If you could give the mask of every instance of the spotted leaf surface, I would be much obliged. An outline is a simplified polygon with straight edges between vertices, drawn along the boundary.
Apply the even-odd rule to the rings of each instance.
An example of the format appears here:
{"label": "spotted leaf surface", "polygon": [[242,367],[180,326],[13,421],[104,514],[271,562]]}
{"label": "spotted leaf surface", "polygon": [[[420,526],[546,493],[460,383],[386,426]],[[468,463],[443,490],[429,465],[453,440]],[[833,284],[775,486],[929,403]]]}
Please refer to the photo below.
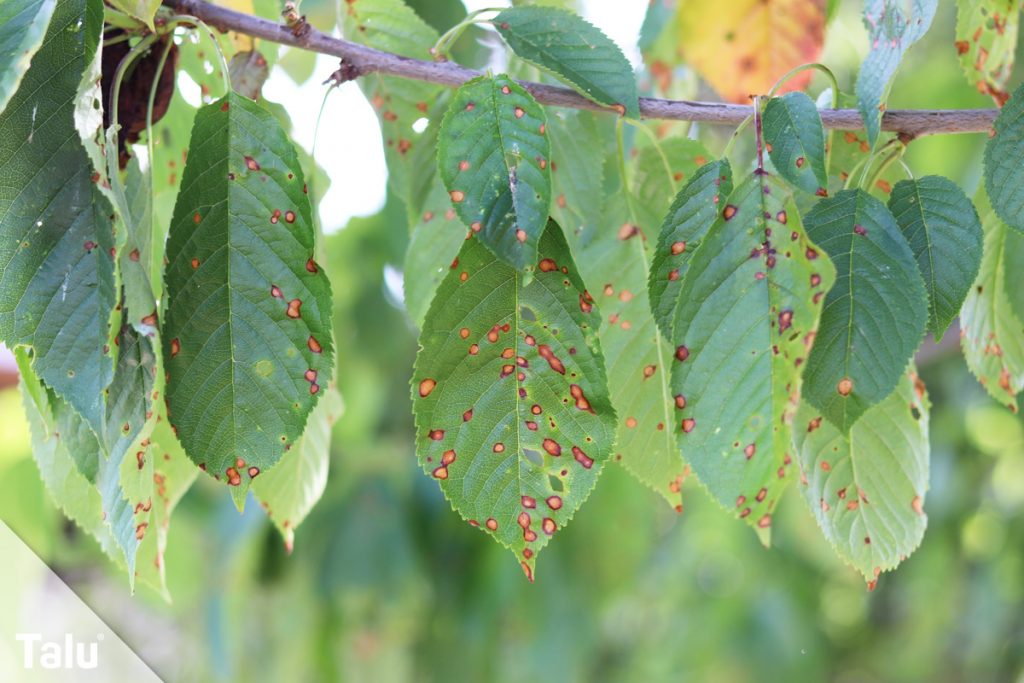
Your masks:
{"label": "spotted leaf surface", "polygon": [[866,127],[868,144],[873,147],[880,133],[881,118],[892,80],[906,51],[925,34],[930,26],[936,12],[938,0],[911,0],[908,11],[903,11],[908,4],[900,0],[865,0],[864,22],[869,35],[869,52],[862,63],[856,85],[858,107]]}
{"label": "spotted leaf surface", "polygon": [[549,162],[550,148],[546,133],[546,114],[529,93],[507,76],[500,75],[493,78],[484,76],[469,81],[458,90],[442,122],[438,150],[439,174],[448,190],[452,205],[462,220],[482,242],[504,261],[522,270],[535,264],[538,242],[548,219],[551,189]]}
{"label": "spotted leaf surface", "polygon": [[679,298],[682,284],[691,258],[714,223],[732,190],[732,172],[728,159],[720,159],[702,166],[676,196],[662,224],[657,246],[652,258],[648,286],[651,308],[662,335],[668,340],[673,339],[674,312]]}
{"label": "spotted leaf surface", "polygon": [[330,323],[331,298],[328,280],[315,262],[311,210],[295,151],[274,118],[254,102],[233,92],[197,112],[189,153],[169,235],[165,279],[168,300],[162,345],[168,374],[167,399],[169,417],[188,456],[212,475],[244,492],[253,477],[274,465],[302,434],[308,416],[319,397],[321,378],[331,376],[333,352]]}
{"label": "spotted leaf surface", "polygon": [[412,383],[419,463],[427,475],[436,480],[455,509],[467,520],[512,550],[532,580],[536,556],[554,533],[566,525],[589,494],[611,452],[615,424],[597,332],[601,317],[579,277],[559,227],[552,222],[541,239],[539,261],[530,267],[533,277],[527,285],[523,274],[496,258],[478,239],[467,240],[458,257],[458,266],[445,276],[424,323]]}
{"label": "spotted leaf surface", "polygon": [[638,201],[634,202],[637,223],[645,228],[658,226],[664,219],[680,187],[691,180],[698,169],[712,157],[701,142],[684,138],[672,137],[661,141],[657,147],[650,145],[639,148],[632,166],[632,191]]}
{"label": "spotted leaf surface", "polygon": [[56,0],[10,0],[0,5],[0,111],[1,113],[17,89],[35,54],[42,44],[43,40],[56,6]]}
{"label": "spotted leaf surface", "polygon": [[92,183],[90,162],[75,127],[76,94],[83,74],[96,49],[102,23],[102,2],[79,0],[59,4],[42,44],[24,77],[22,85],[0,116],[0,177],[5,178],[0,189],[0,340],[10,346],[33,346],[33,368],[43,381],[76,409],[97,433],[102,433],[103,391],[112,377],[113,362],[109,353],[110,319],[115,302],[110,207]]}
{"label": "spotted leaf surface", "polygon": [[636,118],[640,116],[637,89],[631,65],[619,47],[599,29],[574,13],[552,7],[520,6],[503,10],[492,22],[502,37],[519,57],[554,74],[594,101],[617,109],[621,114]]}
{"label": "spotted leaf surface", "polygon": [[984,178],[987,195],[996,214],[1007,226],[1024,233],[1024,174],[1020,161],[1024,156],[1024,85],[1015,91],[994,122],[994,134],[986,143],[984,159]]}
{"label": "spotted leaf surface", "polygon": [[847,190],[820,202],[804,217],[808,234],[831,258],[837,269],[836,284],[827,295],[818,334],[805,371],[805,397],[845,435],[867,409],[885,399],[895,388],[901,374],[922,340],[928,317],[928,302],[925,286],[912,252],[891,213],[882,203],[862,190]]}
{"label": "spotted leaf surface", "polygon": [[978,272],[982,254],[983,233],[977,213],[971,201],[954,182],[939,176],[927,176],[916,179],[900,181],[893,189],[889,202],[889,208],[911,248],[926,286],[929,300],[929,328],[939,340],[957,314]]}
{"label": "spotted leaf surface", "polygon": [[[679,10],[678,49],[682,51],[684,59],[698,71],[722,97],[732,102],[748,104],[752,95],[766,93],[779,77],[800,64],[817,61],[824,41],[825,15],[825,0],[732,0],[728,2],[683,2]],[[810,82],[810,72],[805,72],[788,81],[783,90],[800,90]]]}
{"label": "spotted leaf surface", "polygon": [[779,98],[772,98],[765,108],[763,116],[763,134],[773,164],[780,175],[794,186],[812,194],[823,196],[827,194],[827,174],[825,160],[825,136],[820,116],[814,102],[803,92],[791,92]]}
{"label": "spotted leaf surface", "polygon": [[435,179],[432,189],[423,205],[423,210],[412,229],[403,267],[403,286],[406,308],[411,319],[417,326],[421,326],[437,288],[449,271],[466,237],[467,230],[452,206],[446,189],[439,179]]}
{"label": "spotted leaf surface", "polygon": [[989,205],[982,192],[977,200],[985,237],[981,267],[960,312],[962,349],[969,369],[992,397],[1013,410],[1017,410],[1017,396],[1024,388],[1024,323],[1014,312],[1010,302],[1011,290],[1020,288],[1020,273],[1010,274],[1007,270],[1007,246],[1016,235],[1002,222]]}
{"label": "spotted leaf surface", "polygon": [[824,297],[834,281],[834,270],[826,256],[809,240],[781,185],[762,172],[745,179],[721,205],[719,216],[691,258],[675,310],[673,327],[672,392],[675,415],[674,425],[682,452],[699,478],[719,503],[755,527],[767,541],[775,505],[793,473],[790,426],[800,396],[802,367],[813,341]]}
{"label": "spotted leaf surface", "polygon": [[342,411],[342,397],[334,387],[328,387],[311,414],[304,434],[278,465],[255,481],[252,488],[254,494],[284,539],[286,547],[290,552],[293,547],[295,530],[320,498],[326,488],[330,457],[330,440],[332,428]]}
{"label": "spotted leaf surface", "polygon": [[1020,10],[1020,0],[957,0],[956,38],[954,45],[964,73],[969,83],[976,86],[980,92],[991,95],[1001,106],[1009,96],[1006,87],[1012,73],[1017,43]]}
{"label": "spotted leaf surface", "polygon": [[929,456],[928,425],[930,407],[923,383],[910,371],[901,377],[893,393],[874,407],[845,435],[807,404],[802,404],[795,419],[794,444],[802,472],[801,491],[825,536],[840,556],[858,570],[873,588],[880,573],[893,569],[916,549],[922,540],[927,522],[923,507],[928,486]]}

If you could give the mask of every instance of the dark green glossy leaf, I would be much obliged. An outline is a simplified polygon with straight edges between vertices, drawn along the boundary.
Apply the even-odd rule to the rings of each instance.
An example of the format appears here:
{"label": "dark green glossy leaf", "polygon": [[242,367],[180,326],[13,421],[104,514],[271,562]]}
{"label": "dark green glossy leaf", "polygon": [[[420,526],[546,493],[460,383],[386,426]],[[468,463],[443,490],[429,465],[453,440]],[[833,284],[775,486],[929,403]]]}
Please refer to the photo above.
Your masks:
{"label": "dark green glossy leaf", "polygon": [[566,525],[592,489],[611,452],[616,418],[609,399],[603,359],[596,334],[601,318],[581,282],[559,227],[552,222],[541,238],[539,263],[530,266],[531,279],[499,260],[476,239],[467,240],[458,257],[459,264],[442,282],[424,323],[412,383],[419,461],[424,471],[438,482],[454,508],[466,519],[512,550],[532,580],[536,554],[556,531]]}
{"label": "dark green glossy leaf", "polygon": [[831,258],[837,270],[836,284],[827,295],[818,334],[805,371],[805,397],[845,435],[866,410],[891,394],[906,366],[922,340],[928,317],[928,301],[924,284],[913,255],[893,216],[882,203],[862,190],[844,190],[832,198],[820,201],[805,217],[808,234]]}
{"label": "dark green glossy leaf", "polygon": [[166,288],[168,299],[162,345],[168,374],[167,396],[169,417],[190,459],[244,493],[253,477],[274,465],[301,435],[320,391],[319,379],[331,375],[333,353],[330,286],[314,260],[314,241],[311,211],[296,153],[274,118],[258,105],[240,95],[231,93],[198,111],[167,246]]}
{"label": "dark green glossy leaf", "polygon": [[484,76],[469,81],[458,90],[441,124],[438,154],[438,169],[456,212],[484,244],[503,260],[520,270],[535,264],[538,242],[548,219],[551,189],[549,164],[550,148],[545,131],[545,112],[529,93],[507,76],[500,75],[493,78]]}
{"label": "dark green glossy leaf", "polygon": [[571,85],[585,96],[599,103],[618,109],[622,115],[639,118],[639,104],[636,85],[631,65],[617,45],[600,30],[574,13],[550,7],[521,6],[502,11],[493,21],[495,27],[519,58],[551,72]]}
{"label": "dark green glossy leaf", "polygon": [[56,6],[56,0],[7,0],[0,7],[0,111],[1,113],[17,89],[35,54],[42,44],[43,40]]}
{"label": "dark green glossy leaf", "polygon": [[720,214],[691,258],[674,311],[673,333],[672,392],[680,449],[703,484],[720,504],[756,528],[763,539],[768,540],[774,508],[793,474],[790,425],[800,398],[801,370],[815,336],[824,295],[834,282],[835,269],[810,241],[783,187],[763,172],[747,177],[726,200],[720,203]]}
{"label": "dark green glossy leaf", "polygon": [[791,92],[781,97],[771,99],[765,108],[763,116],[763,132],[771,160],[779,174],[791,184],[809,193],[824,196],[827,192],[827,176],[825,158],[825,137],[819,113],[813,101],[803,92]]}
{"label": "dark green glossy leaf", "polygon": [[1024,155],[1024,86],[1020,86],[1001,110],[994,123],[994,135],[987,141],[984,158],[984,175],[986,191],[995,213],[1007,226],[1024,233],[1024,166],[1020,163]]}
{"label": "dark green glossy leaf", "polygon": [[889,208],[895,218],[915,257],[929,296],[929,328],[939,340],[957,314],[978,272],[982,254],[983,235],[978,215],[971,201],[954,182],[939,176],[927,176],[917,179],[900,181],[893,189],[889,202]]}

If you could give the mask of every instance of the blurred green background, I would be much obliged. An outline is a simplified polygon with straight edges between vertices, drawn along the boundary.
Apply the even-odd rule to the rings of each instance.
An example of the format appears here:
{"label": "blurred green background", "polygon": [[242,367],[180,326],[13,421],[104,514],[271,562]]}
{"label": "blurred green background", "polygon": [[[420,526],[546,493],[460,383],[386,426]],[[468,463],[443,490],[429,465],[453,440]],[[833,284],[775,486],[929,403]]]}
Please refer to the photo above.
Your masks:
{"label": "blurred green background", "polygon": [[[921,548],[870,594],[859,576],[835,557],[796,491],[783,500],[769,550],[745,526],[724,516],[692,480],[684,484],[684,512],[679,515],[621,469],[609,464],[588,503],[539,560],[536,584],[527,583],[514,557],[454,515],[435,484],[420,473],[414,456],[408,382],[417,337],[392,283],[402,266],[408,231],[403,207],[391,200],[378,215],[356,219],[325,240],[335,301],[339,383],[346,409],[333,434],[332,469],[326,494],[299,530],[292,555],[254,503],[240,517],[224,488],[202,476],[173,515],[166,563],[172,605],[143,588],[130,597],[125,577],[51,504],[35,470],[17,390],[0,391],[0,515],[168,681],[715,681],[955,681],[1024,683],[1024,422],[989,399],[966,370],[955,344],[925,345],[920,369],[933,401],[929,527]],[[933,30],[905,59],[889,107],[943,108],[992,106],[962,80],[953,45],[954,3],[943,0]],[[906,158],[916,174],[947,174],[972,194],[978,182],[984,136],[966,135],[915,140]],[[858,2],[843,2],[830,29],[824,61],[836,70],[843,88],[851,88],[865,43]],[[444,29],[465,12],[458,2],[419,2],[424,16]],[[333,3],[305,0],[303,9],[321,30],[334,25]],[[711,149],[720,149],[721,131],[704,131]],[[304,87],[319,100],[319,72]]]}

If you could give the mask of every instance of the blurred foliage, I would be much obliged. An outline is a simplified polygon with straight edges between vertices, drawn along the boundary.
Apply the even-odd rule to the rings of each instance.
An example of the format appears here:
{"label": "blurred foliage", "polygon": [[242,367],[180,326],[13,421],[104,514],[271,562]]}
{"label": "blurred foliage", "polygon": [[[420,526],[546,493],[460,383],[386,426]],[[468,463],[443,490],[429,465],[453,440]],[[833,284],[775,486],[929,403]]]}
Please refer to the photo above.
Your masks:
{"label": "blurred foliage", "polygon": [[[601,682],[702,681],[1024,682],[1024,421],[986,398],[952,345],[927,349],[921,371],[933,401],[931,489],[926,506],[930,524],[921,549],[869,594],[858,574],[835,558],[797,492],[790,492],[778,512],[771,550],[720,511],[692,479],[683,486],[684,513],[677,515],[619,468],[607,467],[587,507],[546,552],[532,586],[504,550],[452,515],[435,483],[422,476],[414,456],[408,378],[415,352],[416,331],[401,307],[401,271],[408,234],[404,207],[392,199],[378,215],[357,219],[325,241],[334,296],[339,385],[346,411],[334,430],[331,474],[326,493],[299,531],[291,556],[256,504],[240,517],[223,488],[203,477],[182,502],[171,525],[167,569],[172,605],[145,591],[129,597],[124,577],[104,559],[94,542],[65,522],[44,492],[29,452],[27,431],[16,391],[0,391],[0,517],[68,581],[167,681],[506,681],[547,680]],[[992,105],[962,78],[953,44],[955,10],[944,2],[931,33],[910,52],[893,89],[891,107],[980,107]],[[984,135],[931,137],[913,142],[906,158],[916,174],[947,174],[972,194],[979,177]],[[867,45],[857,2],[839,3],[823,56],[848,91]],[[463,11],[459,2],[416,3],[440,29],[457,20]],[[301,8],[320,29],[334,25],[330,1],[305,0]],[[709,149],[721,150],[728,130],[694,127]],[[488,50],[466,39],[466,63],[482,63]],[[320,98],[316,80],[307,74],[311,102]],[[815,96],[824,85],[816,77],[809,90]]]}

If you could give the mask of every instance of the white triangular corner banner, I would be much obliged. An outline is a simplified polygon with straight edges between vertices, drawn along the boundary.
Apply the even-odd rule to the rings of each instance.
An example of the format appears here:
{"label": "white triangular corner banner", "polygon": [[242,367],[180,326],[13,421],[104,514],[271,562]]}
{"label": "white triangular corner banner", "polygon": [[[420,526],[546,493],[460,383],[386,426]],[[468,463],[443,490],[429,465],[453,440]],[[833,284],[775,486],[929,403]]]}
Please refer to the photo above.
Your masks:
{"label": "white triangular corner banner", "polygon": [[159,677],[4,523],[0,521],[0,680],[4,683],[121,683],[125,681],[136,683],[160,683]]}

